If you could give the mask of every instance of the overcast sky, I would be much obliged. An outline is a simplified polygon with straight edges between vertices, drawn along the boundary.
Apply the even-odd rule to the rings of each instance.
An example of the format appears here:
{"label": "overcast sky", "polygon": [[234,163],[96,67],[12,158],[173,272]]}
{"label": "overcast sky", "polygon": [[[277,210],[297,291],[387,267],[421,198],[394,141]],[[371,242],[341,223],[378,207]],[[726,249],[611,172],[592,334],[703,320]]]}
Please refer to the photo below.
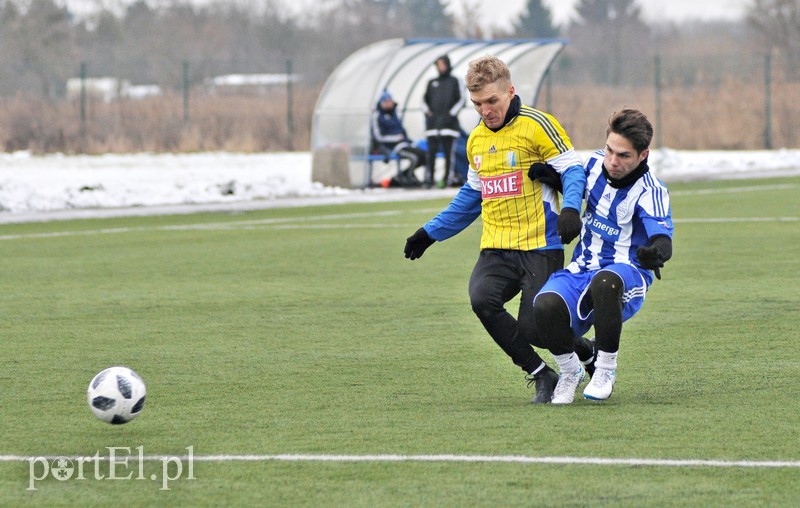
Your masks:
{"label": "overcast sky", "polygon": [[[710,20],[716,19],[729,20],[741,19],[752,0],[639,0],[638,4],[642,7],[643,16],[649,22],[663,21]],[[467,0],[450,0],[450,9],[454,11],[461,9],[463,5],[479,5],[486,21],[491,25],[502,25],[521,13],[527,4],[527,0],[496,0],[491,2],[487,1]],[[574,13],[574,6],[578,0],[543,0],[544,5],[548,7],[553,15],[555,23],[561,25],[568,21]]]}
{"label": "overcast sky", "polygon": [[[644,19],[648,22],[678,22],[692,20],[733,20],[742,19],[752,0],[637,0],[642,9]],[[525,10],[527,0],[441,0],[447,11],[462,18],[464,5],[470,6],[473,11],[477,5],[481,13],[481,19],[475,20],[488,33],[493,32],[492,27],[500,28],[510,23]],[[578,0],[543,0],[544,5],[548,7],[553,15],[555,25],[563,25],[569,21],[574,14],[574,6]],[[319,4],[320,0],[280,0],[290,9],[301,11]],[[214,1],[212,0],[196,0],[200,1]]]}
{"label": "overcast sky", "polygon": [[[710,20],[716,19],[729,20],[741,19],[752,0],[638,0],[638,4],[642,6],[643,15],[647,22],[667,21]],[[521,14],[525,8],[528,0],[439,0],[447,5],[446,9],[451,13],[462,16],[464,5],[480,8],[481,19],[474,20],[485,28],[500,27],[514,21],[515,17]],[[557,25],[564,25],[574,14],[574,6],[578,0],[543,0],[544,4],[549,8]],[[99,5],[118,5],[122,3],[131,3],[136,0],[61,0],[79,12],[91,11]],[[278,0],[289,9],[299,13],[317,7],[322,3],[328,4],[331,0]],[[228,1],[242,3],[247,0],[191,0],[201,5],[213,2]],[[155,3],[164,3],[169,0],[159,0]],[[249,0],[257,4],[259,0]]]}

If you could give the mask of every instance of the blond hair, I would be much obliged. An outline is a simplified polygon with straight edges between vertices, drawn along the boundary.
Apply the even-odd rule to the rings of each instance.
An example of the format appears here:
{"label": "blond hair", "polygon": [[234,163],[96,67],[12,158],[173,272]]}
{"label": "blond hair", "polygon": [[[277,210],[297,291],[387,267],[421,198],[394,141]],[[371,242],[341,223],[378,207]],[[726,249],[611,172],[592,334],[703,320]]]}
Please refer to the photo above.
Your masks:
{"label": "blond hair", "polygon": [[470,62],[466,76],[466,83],[467,89],[471,92],[481,91],[487,85],[498,82],[505,82],[501,85],[511,84],[511,75],[508,66],[498,58],[493,56],[484,56]]}

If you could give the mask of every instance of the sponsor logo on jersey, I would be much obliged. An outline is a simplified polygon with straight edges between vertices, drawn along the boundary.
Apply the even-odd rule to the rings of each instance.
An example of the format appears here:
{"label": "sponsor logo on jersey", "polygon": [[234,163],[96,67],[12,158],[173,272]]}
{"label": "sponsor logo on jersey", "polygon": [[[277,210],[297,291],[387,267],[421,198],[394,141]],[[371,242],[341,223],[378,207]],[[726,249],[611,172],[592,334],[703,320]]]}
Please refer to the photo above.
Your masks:
{"label": "sponsor logo on jersey", "polygon": [[606,200],[610,200],[611,198],[611,193],[609,192],[602,196],[602,199]]}
{"label": "sponsor logo on jersey", "polygon": [[604,240],[614,242],[618,240],[621,232],[620,228],[618,227],[610,221],[600,216],[591,216],[587,215],[587,220],[586,224],[589,229]]}
{"label": "sponsor logo on jersey", "polygon": [[481,177],[480,181],[481,183],[482,199],[492,199],[505,197],[518,196],[522,195],[523,180],[522,179],[522,171],[515,172],[492,177]]}
{"label": "sponsor logo on jersey", "polygon": [[515,167],[517,166],[516,161],[516,153],[514,152],[508,152],[507,155],[508,166],[511,167]]}
{"label": "sponsor logo on jersey", "polygon": [[482,163],[482,157],[479,155],[475,155],[473,158],[473,166],[476,171],[479,171],[481,167]]}
{"label": "sponsor logo on jersey", "polygon": [[496,154],[497,152],[495,145],[491,145],[488,151],[489,154]]}

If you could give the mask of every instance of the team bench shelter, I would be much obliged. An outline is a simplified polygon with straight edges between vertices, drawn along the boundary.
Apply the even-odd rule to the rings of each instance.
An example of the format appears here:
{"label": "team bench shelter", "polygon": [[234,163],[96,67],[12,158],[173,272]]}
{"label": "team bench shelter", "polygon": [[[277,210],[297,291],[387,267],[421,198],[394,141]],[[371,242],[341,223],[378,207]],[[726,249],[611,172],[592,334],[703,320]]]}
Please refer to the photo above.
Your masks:
{"label": "team bench shelter", "polygon": [[[383,90],[387,88],[399,105],[398,112],[411,139],[424,139],[423,95],[428,81],[437,75],[433,63],[438,56],[448,53],[453,69],[453,74],[463,80],[469,61],[484,55],[494,55],[508,63],[517,92],[526,104],[534,106],[547,70],[566,44],[564,40],[552,39],[474,40],[452,39],[388,39],[371,44],[358,50],[341,62],[325,82],[314,109],[311,136],[312,164],[312,180],[326,185],[353,188],[371,187],[397,171],[397,160],[385,161],[385,156],[370,152],[370,117]],[[468,132],[480,119],[471,107],[464,107],[459,116],[462,128]]]}

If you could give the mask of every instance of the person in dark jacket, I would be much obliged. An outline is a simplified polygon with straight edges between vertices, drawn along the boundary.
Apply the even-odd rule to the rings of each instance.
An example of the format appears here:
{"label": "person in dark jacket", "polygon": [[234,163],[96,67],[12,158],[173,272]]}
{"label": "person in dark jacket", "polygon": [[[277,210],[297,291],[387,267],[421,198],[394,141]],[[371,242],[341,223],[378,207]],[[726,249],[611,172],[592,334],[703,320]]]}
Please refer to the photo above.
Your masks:
{"label": "person in dark jacket", "polygon": [[455,173],[451,177],[450,170],[454,157],[455,140],[460,136],[461,130],[457,116],[460,109],[464,106],[465,98],[460,81],[455,77],[451,75],[451,65],[448,55],[442,55],[434,62],[439,75],[428,82],[424,96],[422,109],[425,115],[426,123],[426,134],[428,145],[428,152],[425,181],[426,186],[432,186],[437,152],[441,151],[445,158],[445,171],[443,179],[438,184],[441,188],[449,184],[460,184]]}
{"label": "person in dark jacket", "polygon": [[393,155],[397,155],[402,161],[408,161],[405,168],[401,169],[396,179],[398,184],[404,186],[417,186],[421,183],[415,174],[415,169],[426,164],[426,153],[421,149],[413,146],[397,113],[397,104],[388,91],[384,91],[380,97],[372,116],[371,123],[371,130],[373,149],[378,152],[384,154],[387,160]]}

